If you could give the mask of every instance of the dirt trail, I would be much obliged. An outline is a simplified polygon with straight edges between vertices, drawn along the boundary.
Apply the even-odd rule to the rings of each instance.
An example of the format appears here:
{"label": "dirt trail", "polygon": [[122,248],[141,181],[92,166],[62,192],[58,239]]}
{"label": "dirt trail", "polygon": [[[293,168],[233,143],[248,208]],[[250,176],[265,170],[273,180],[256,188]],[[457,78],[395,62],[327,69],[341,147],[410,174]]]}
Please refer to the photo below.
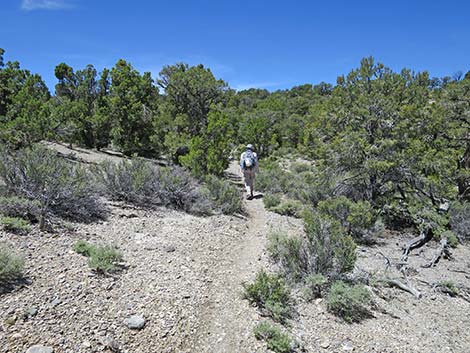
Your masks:
{"label": "dirt trail", "polygon": [[[256,312],[242,296],[242,283],[253,280],[256,273],[264,265],[267,227],[267,217],[261,196],[255,194],[255,199],[245,202],[248,217],[243,238],[235,244],[228,244],[222,257],[211,268],[213,282],[208,290],[208,299],[203,308],[200,317],[201,323],[196,334],[196,339],[191,351],[196,352],[224,352],[228,353],[239,352],[249,352],[262,351],[262,345],[253,338],[253,329],[259,318]],[[238,164],[235,162],[230,165],[229,172],[231,179],[241,185],[242,181],[239,175]]]}

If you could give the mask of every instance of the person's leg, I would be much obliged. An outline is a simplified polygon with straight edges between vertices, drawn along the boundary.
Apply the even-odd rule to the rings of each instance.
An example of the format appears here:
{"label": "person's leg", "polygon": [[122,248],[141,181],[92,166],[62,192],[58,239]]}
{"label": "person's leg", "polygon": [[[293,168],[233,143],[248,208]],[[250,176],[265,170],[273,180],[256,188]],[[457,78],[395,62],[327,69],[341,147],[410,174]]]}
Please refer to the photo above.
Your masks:
{"label": "person's leg", "polygon": [[244,173],[245,189],[246,187],[247,198],[252,198],[253,186],[252,171],[250,170],[245,170]]}

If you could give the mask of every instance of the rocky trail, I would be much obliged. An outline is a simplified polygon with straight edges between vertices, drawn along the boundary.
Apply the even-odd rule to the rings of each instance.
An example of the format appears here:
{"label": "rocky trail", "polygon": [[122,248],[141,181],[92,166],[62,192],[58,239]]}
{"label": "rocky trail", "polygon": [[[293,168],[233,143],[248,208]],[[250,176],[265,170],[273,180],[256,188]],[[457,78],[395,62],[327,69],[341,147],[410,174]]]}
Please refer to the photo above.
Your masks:
{"label": "rocky trail", "polygon": [[[247,220],[245,233],[239,242],[225,252],[224,256],[218,259],[212,268],[212,276],[214,280],[209,289],[209,297],[200,317],[201,323],[196,336],[195,352],[228,352],[254,351],[259,342],[253,341],[253,329],[256,323],[257,315],[242,296],[242,283],[253,280],[256,272],[263,267],[263,258],[265,258],[265,247],[267,231],[267,217],[262,200],[261,195],[257,194],[254,199],[246,202]],[[243,187],[241,177],[237,177],[239,165],[235,162],[230,165],[229,175]]]}

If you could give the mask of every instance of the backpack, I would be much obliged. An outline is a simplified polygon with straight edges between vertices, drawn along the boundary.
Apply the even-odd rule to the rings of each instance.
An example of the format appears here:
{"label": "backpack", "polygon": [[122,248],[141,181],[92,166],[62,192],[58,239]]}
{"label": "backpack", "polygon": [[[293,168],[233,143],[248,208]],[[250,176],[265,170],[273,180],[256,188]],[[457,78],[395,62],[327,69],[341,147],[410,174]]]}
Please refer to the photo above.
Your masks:
{"label": "backpack", "polygon": [[252,151],[249,150],[245,152],[245,153],[243,161],[243,165],[244,169],[252,169],[255,167],[256,163],[256,159]]}

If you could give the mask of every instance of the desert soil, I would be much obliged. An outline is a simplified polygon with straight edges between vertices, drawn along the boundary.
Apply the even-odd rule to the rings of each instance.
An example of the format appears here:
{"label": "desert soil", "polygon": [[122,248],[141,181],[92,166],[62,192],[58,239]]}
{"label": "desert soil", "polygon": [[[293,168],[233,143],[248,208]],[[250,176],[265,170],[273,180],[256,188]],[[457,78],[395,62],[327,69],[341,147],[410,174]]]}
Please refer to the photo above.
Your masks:
{"label": "desert soil", "polygon": [[[42,233],[36,230],[24,237],[0,231],[0,241],[10,245],[26,259],[25,283],[0,294],[0,353],[22,353],[35,344],[53,347],[55,353],[106,352],[118,351],[131,353],[164,352],[225,352],[230,353],[267,352],[264,343],[256,340],[252,333],[255,325],[264,319],[242,296],[242,283],[252,281],[260,268],[273,269],[266,253],[267,235],[273,230],[281,229],[292,234],[302,234],[302,225],[299,220],[265,211],[261,197],[246,202],[247,217],[226,216],[198,217],[175,211],[163,209],[148,211],[117,203],[110,204],[111,213],[107,221],[91,224],[69,224],[67,229],[59,229],[54,233]],[[307,352],[470,352],[470,304],[462,299],[448,296],[434,290],[431,284],[444,280],[451,280],[460,285],[470,287],[470,248],[461,246],[453,250],[454,260],[442,260],[436,267],[425,269],[420,266],[431,258],[437,244],[431,242],[421,250],[412,253],[409,260],[412,268],[408,278],[424,295],[418,300],[408,293],[393,288],[382,288],[374,292],[376,307],[371,318],[357,324],[346,324],[326,311],[325,300],[305,301],[299,291],[294,289],[297,314],[289,329],[294,337],[302,343]],[[85,258],[70,249],[79,238],[95,243],[113,243],[124,253],[125,269],[112,276],[101,276],[90,271]],[[385,267],[383,257],[377,255],[379,251],[394,261],[399,261],[401,246],[410,235],[387,235],[376,246],[359,248],[358,270],[376,271]],[[77,159],[92,163],[110,158],[104,153],[80,151],[75,154]],[[123,321],[131,315],[142,315],[146,321],[143,330],[130,330]],[[231,178],[239,183],[237,166],[234,162],[228,171]],[[72,151],[61,145],[61,152],[66,155]]]}

